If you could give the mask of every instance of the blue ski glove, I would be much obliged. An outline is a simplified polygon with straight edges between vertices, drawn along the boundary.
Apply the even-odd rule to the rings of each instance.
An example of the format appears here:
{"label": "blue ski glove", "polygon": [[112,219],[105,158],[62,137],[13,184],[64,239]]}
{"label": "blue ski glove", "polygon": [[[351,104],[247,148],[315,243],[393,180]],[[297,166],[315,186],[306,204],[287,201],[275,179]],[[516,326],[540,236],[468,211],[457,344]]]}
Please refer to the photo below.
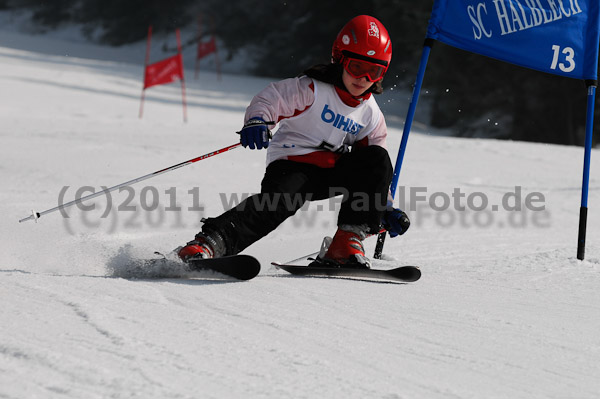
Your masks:
{"label": "blue ski glove", "polygon": [[243,147],[248,147],[251,149],[260,149],[267,148],[271,137],[271,133],[267,126],[270,123],[259,117],[254,117],[247,121],[240,132],[240,142]]}
{"label": "blue ski glove", "polygon": [[383,226],[389,233],[390,237],[395,237],[404,234],[410,225],[410,221],[406,213],[399,209],[389,207],[385,212],[383,218]]}

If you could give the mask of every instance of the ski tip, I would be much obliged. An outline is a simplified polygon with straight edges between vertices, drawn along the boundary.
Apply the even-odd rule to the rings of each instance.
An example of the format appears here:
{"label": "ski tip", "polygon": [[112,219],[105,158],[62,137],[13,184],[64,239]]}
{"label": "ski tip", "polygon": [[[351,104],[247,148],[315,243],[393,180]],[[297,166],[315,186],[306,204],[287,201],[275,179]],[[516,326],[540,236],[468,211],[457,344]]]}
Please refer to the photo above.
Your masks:
{"label": "ski tip", "polygon": [[255,258],[249,255],[237,255],[244,258],[246,263],[244,267],[236,271],[235,277],[240,280],[248,280],[252,279],[257,276],[260,272],[261,268],[260,262]]}
{"label": "ski tip", "polygon": [[198,271],[211,270],[233,278],[239,280],[249,280],[257,276],[260,272],[261,267],[259,261],[255,258],[248,255],[236,255],[213,258],[188,259],[187,263],[192,271]]}
{"label": "ski tip", "polygon": [[409,282],[414,282],[420,279],[422,274],[420,268],[416,266],[403,266],[398,268],[387,271],[387,273],[404,281]]}

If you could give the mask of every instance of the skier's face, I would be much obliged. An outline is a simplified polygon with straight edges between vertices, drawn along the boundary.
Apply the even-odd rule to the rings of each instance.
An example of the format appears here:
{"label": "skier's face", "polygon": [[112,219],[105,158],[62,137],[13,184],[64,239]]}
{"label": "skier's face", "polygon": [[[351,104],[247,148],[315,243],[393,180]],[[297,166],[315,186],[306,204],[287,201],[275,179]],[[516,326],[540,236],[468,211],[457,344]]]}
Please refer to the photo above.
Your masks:
{"label": "skier's face", "polygon": [[368,81],[366,77],[364,76],[360,78],[355,78],[350,75],[345,69],[343,69],[342,80],[346,88],[351,95],[356,96],[360,96],[375,83]]}

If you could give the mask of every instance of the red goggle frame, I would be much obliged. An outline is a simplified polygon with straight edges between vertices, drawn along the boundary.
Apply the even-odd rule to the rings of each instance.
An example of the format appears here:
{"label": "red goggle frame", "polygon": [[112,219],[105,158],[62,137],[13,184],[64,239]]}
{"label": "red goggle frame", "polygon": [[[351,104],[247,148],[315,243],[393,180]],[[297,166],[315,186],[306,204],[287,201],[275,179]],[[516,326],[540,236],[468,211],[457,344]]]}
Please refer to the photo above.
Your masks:
{"label": "red goggle frame", "polygon": [[363,60],[353,58],[345,57],[343,64],[345,70],[353,77],[357,79],[364,77],[371,82],[376,82],[382,79],[387,71],[387,67],[383,65]]}

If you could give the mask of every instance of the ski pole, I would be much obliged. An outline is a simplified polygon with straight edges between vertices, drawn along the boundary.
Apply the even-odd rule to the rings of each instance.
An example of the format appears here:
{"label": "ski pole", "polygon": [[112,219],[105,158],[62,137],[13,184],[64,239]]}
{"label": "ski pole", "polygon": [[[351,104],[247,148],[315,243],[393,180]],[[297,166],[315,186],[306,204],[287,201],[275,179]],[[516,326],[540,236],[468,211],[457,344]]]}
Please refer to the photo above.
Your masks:
{"label": "ski pole", "polygon": [[71,206],[82,202],[89,199],[97,197],[125,186],[128,186],[138,182],[152,178],[165,173],[182,167],[220,154],[231,150],[241,146],[241,142],[231,145],[206,154],[157,171],[128,181],[103,190],[69,202],[47,210],[38,213],[33,211],[31,215],[20,220],[19,223],[29,220],[37,220],[42,216]]}

